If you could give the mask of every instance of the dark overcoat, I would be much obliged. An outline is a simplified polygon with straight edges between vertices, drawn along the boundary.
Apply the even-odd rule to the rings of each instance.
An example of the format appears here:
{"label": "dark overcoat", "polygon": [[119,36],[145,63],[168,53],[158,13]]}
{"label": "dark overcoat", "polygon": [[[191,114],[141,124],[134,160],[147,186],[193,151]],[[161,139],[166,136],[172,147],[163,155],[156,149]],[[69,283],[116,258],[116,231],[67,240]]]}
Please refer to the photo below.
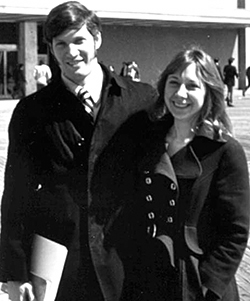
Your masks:
{"label": "dark overcoat", "polygon": [[[87,241],[89,236],[92,241],[95,237],[95,228],[88,227],[88,219],[91,196],[88,197],[88,188],[95,161],[118,127],[123,122],[132,114],[151,105],[156,97],[156,92],[150,85],[143,83],[136,83],[110,72],[103,66],[105,80],[102,93],[102,102],[95,124],[91,123],[89,116],[76,96],[68,90],[60,79],[52,81],[47,87],[21,100],[14,110],[9,127],[9,144],[1,211],[0,281],[4,282],[9,280],[24,281],[29,281],[30,257],[34,234],[38,234],[64,245],[69,250],[57,298],[58,301],[83,300],[111,300],[106,296],[101,283],[100,269],[95,270],[95,257],[92,253],[92,242]],[[100,257],[97,261],[106,259]]]}
{"label": "dark overcoat", "polygon": [[[193,141],[170,158],[167,153],[164,139],[173,122],[171,118],[155,123],[150,122],[146,114],[138,113],[118,131],[98,160],[91,187],[93,195],[92,205],[97,223],[103,225],[104,235],[100,236],[96,248],[103,245],[107,254],[117,257],[116,267],[117,277],[113,283],[120,284],[119,298],[108,300],[193,301],[204,300],[205,287],[213,293],[205,300],[239,301],[235,279],[235,275],[247,244],[249,225],[249,182],[247,161],[242,147],[235,139],[226,134],[220,135],[211,129],[204,127],[199,130]],[[97,211],[101,204],[107,210]]]}

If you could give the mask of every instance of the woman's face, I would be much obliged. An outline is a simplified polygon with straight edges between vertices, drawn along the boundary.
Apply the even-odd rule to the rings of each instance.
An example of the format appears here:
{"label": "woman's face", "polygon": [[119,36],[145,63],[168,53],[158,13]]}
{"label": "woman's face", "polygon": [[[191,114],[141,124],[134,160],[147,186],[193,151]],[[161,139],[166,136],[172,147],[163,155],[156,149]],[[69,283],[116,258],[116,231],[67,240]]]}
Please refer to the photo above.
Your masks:
{"label": "woman's face", "polygon": [[168,109],[173,116],[177,120],[188,122],[192,125],[195,123],[199,115],[199,113],[203,105],[206,92],[205,86],[201,80],[197,76],[195,63],[191,63],[187,68],[182,71],[178,71],[168,76],[165,87],[165,103]]}

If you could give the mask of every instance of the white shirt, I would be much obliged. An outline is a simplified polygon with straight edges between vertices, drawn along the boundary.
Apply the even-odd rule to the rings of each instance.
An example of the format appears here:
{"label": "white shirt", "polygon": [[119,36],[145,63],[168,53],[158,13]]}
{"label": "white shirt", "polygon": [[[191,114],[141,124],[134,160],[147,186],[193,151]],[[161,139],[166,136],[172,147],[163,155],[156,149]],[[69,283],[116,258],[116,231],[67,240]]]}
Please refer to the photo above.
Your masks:
{"label": "white shirt", "polygon": [[50,68],[50,67],[45,64],[41,64],[43,65],[39,65],[35,66],[34,73],[34,77],[39,85],[40,84],[41,84],[45,86],[47,85],[49,80],[51,79],[52,75]]}
{"label": "white shirt", "polygon": [[[79,92],[81,89],[86,90],[88,91],[91,96],[92,100],[93,98],[94,103],[98,103],[101,97],[103,81],[103,72],[101,66],[97,63],[96,66],[89,75],[85,78],[84,83],[84,85],[80,85],[74,82],[63,74],[62,75],[62,79],[65,84],[71,92],[77,96]],[[97,107],[94,107],[94,119],[95,119],[98,113],[100,106],[99,104]]]}

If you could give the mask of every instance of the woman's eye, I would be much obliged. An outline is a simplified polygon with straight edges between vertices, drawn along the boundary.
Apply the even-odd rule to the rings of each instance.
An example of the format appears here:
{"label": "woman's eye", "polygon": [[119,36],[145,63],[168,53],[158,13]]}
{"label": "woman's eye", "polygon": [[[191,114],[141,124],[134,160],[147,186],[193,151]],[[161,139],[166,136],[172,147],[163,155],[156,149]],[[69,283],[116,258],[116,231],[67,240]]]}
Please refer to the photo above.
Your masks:
{"label": "woman's eye", "polygon": [[174,80],[170,80],[169,83],[171,85],[179,85],[178,81]]}
{"label": "woman's eye", "polygon": [[190,83],[192,84],[189,84],[186,86],[188,90],[193,90],[198,88],[200,87],[196,84],[194,83]]}

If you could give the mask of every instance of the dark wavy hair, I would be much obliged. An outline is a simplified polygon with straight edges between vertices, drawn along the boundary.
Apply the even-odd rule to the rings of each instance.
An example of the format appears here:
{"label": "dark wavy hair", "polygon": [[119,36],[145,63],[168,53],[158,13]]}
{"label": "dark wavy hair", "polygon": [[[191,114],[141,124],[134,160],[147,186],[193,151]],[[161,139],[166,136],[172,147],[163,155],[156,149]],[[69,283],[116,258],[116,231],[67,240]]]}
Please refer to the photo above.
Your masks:
{"label": "dark wavy hair", "polygon": [[178,53],[167,66],[160,76],[157,86],[159,97],[150,115],[153,120],[158,120],[169,114],[171,115],[166,106],[164,98],[165,91],[165,87],[168,76],[178,71],[183,71],[190,63],[195,63],[198,78],[202,81],[205,86],[206,92],[203,108],[202,106],[196,126],[198,128],[204,124],[210,125],[213,129],[222,130],[231,133],[232,129],[231,123],[226,111],[224,96],[224,85],[221,79],[213,59],[199,47],[194,47],[184,50]]}
{"label": "dark wavy hair", "polygon": [[46,19],[43,30],[44,30],[44,38],[47,43],[51,46],[53,38],[54,38],[62,33],[66,30],[73,29],[79,30],[82,26],[86,24],[88,30],[94,38],[102,30],[101,21],[93,11],[89,10],[83,5],[77,1],[68,1],[57,6],[52,9]]}

